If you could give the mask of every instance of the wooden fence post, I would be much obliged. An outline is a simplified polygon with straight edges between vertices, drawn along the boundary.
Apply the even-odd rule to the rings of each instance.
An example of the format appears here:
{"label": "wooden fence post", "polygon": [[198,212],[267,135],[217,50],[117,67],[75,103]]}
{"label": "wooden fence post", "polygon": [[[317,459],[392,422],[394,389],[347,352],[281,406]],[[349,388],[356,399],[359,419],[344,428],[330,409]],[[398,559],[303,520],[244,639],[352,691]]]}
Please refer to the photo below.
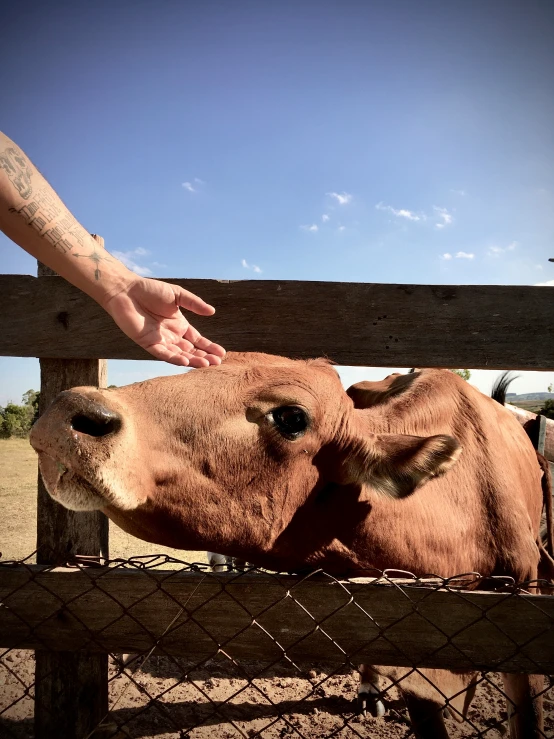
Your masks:
{"label": "wooden fence post", "polygon": [[[35,739],[85,739],[105,717],[108,709],[108,656],[104,654],[62,652],[58,653],[36,650],[35,718]],[[38,479],[37,524],[37,564],[62,564],[75,555],[83,555],[108,557],[108,520],[101,512],[76,512],[67,510],[50,498],[39,473]],[[41,414],[59,393],[72,387],[85,385],[107,387],[107,361],[102,359],[62,359],[40,358],[41,381],[39,410]],[[39,263],[37,276],[47,278],[56,273]],[[94,236],[97,242],[103,245],[103,238]]]}

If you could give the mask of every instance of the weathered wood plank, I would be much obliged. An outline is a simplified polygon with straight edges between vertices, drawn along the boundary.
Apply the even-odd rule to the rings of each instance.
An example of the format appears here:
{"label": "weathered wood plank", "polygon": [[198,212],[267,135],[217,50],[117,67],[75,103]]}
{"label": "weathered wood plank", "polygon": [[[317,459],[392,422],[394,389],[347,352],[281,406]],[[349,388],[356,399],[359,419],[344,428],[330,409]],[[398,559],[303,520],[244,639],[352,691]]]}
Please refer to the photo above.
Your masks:
{"label": "weathered wood plank", "polygon": [[546,451],[546,444],[547,422],[547,418],[544,416],[539,416],[538,421],[539,425],[539,429],[537,450],[540,454],[545,455]]}
{"label": "weathered wood plank", "polygon": [[[56,737],[67,739],[86,739],[108,713],[107,687],[108,681],[108,655],[87,652],[71,653],[40,650],[36,652],[35,685],[35,738],[52,739]],[[95,732],[92,736],[99,737],[101,733]]]}
{"label": "weathered wood plank", "polygon": [[[37,562],[43,564],[58,564],[66,562],[76,554],[108,557],[108,521],[104,514],[97,511],[91,512],[77,512],[68,510],[53,500],[47,492],[40,474],[38,474],[37,543]],[[41,391],[39,408],[41,415],[59,393],[72,387],[84,385],[102,387],[106,387],[107,373],[107,364],[105,360],[87,359],[68,360],[62,359],[40,359],[41,379]]]}
{"label": "weathered wood plank", "polygon": [[[280,281],[255,281],[233,282],[173,279],[215,305],[218,313],[212,318],[194,317],[194,325],[213,340],[223,344],[228,350],[269,352],[294,357],[310,357],[326,355],[343,365],[461,367],[499,369],[554,369],[554,291],[546,287],[508,286],[442,286]],[[93,358],[153,359],[150,355],[127,339],[98,305],[59,277],[40,280],[24,276],[0,276],[0,355]]]}
{"label": "weathered wood plank", "polygon": [[[543,417],[529,411],[507,403],[506,406],[518,419],[522,426],[526,426],[529,422],[533,422],[532,433],[532,439],[535,445],[543,444],[543,451],[541,452],[549,461],[554,462],[554,420]],[[540,438],[540,431],[539,426],[541,422],[543,425],[543,439]]]}
{"label": "weathered wood plank", "polygon": [[180,573],[173,570],[134,571],[105,568],[47,570],[39,567],[5,566],[0,568],[0,647],[8,647],[143,653],[156,646],[156,651],[200,660],[214,655],[220,647],[235,659],[277,660],[285,653],[295,661],[363,662],[388,665],[521,672],[551,674],[554,670],[554,596],[516,595],[474,592],[454,593],[413,586],[400,588],[352,581],[338,582],[321,575],[306,579],[250,573],[239,577],[232,573]]}
{"label": "weathered wood plank", "polygon": [[[38,474],[37,527],[37,563],[42,564],[63,564],[75,555],[84,555],[108,557],[108,520],[101,512],[78,513],[68,510],[57,503],[48,495],[40,474]],[[100,387],[107,387],[107,361],[103,359],[88,359],[76,358],[58,359],[45,352],[40,360],[41,380],[39,411],[41,415],[59,393],[72,387],[85,385]],[[38,267],[39,278],[34,282],[41,288],[51,280],[59,280],[49,268],[39,262]],[[103,246],[103,237],[94,235],[95,239]]]}
{"label": "weathered wood plank", "polygon": [[[108,660],[105,654],[75,653],[71,651],[46,651],[38,648],[36,652],[35,739],[49,739],[54,736],[70,739],[81,739],[89,734],[107,714],[107,698]],[[65,509],[48,495],[40,474],[38,474],[37,527],[37,563],[42,564],[64,563],[76,555],[108,556],[108,520],[101,512],[79,513]],[[41,386],[39,410],[42,414],[58,393],[75,386],[89,385],[107,387],[107,362],[103,359],[72,359],[44,358],[40,360]],[[39,285],[57,280],[50,269],[39,263]],[[103,244],[102,237],[94,237]]]}

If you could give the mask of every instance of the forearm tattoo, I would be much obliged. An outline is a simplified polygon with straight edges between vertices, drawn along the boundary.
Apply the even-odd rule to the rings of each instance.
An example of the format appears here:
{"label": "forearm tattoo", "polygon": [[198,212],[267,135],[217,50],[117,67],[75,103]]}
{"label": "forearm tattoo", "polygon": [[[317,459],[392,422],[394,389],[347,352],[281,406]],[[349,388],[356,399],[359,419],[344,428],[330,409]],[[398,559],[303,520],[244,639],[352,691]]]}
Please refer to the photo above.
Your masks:
{"label": "forearm tattoo", "polygon": [[101,272],[99,268],[100,262],[105,261],[114,261],[110,257],[100,254],[96,249],[96,247],[94,247],[92,252],[88,254],[83,254],[73,253],[73,256],[78,258],[83,257],[92,261],[96,265],[94,274],[97,281],[101,279]]}
{"label": "forearm tattoo", "polygon": [[4,151],[0,151],[0,167],[5,170],[9,179],[16,188],[23,199],[28,199],[32,193],[31,180],[31,169],[22,153],[17,149],[13,147],[7,147]]}
{"label": "forearm tattoo", "polygon": [[14,147],[10,147],[0,152],[0,165],[4,170],[21,197],[28,202],[17,208],[10,207],[9,212],[17,214],[49,243],[63,254],[71,252],[74,257],[80,257],[91,260],[95,265],[95,279],[100,281],[101,275],[99,265],[101,261],[112,261],[109,256],[105,255],[94,244],[90,253],[76,253],[72,251],[75,246],[85,248],[89,247],[84,229],[67,209],[66,210],[48,185],[34,190],[31,183],[32,168],[22,153]]}

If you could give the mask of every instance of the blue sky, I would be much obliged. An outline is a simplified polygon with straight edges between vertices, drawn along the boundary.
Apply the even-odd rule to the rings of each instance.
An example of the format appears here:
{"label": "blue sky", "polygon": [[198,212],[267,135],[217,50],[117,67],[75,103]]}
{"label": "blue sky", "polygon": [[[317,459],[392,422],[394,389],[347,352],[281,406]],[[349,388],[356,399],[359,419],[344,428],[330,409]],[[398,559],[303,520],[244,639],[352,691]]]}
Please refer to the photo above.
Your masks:
{"label": "blue sky", "polygon": [[[453,284],[534,284],[554,279],[554,172],[554,4],[549,0],[499,0],[455,2],[429,0],[262,2],[97,1],[88,3],[33,1],[3,9],[0,78],[2,93],[0,127],[26,151],[84,226],[105,237],[107,247],[145,274],[176,277],[294,279]],[[0,358],[0,404],[38,385],[37,361]],[[120,384],[175,370],[159,363],[111,362],[109,381]],[[0,234],[2,273],[35,273],[34,261]],[[512,388],[518,392],[546,389],[554,373],[526,373]],[[345,372],[346,380],[384,376],[386,370]],[[473,376],[486,392],[491,381],[490,373],[477,373]]]}

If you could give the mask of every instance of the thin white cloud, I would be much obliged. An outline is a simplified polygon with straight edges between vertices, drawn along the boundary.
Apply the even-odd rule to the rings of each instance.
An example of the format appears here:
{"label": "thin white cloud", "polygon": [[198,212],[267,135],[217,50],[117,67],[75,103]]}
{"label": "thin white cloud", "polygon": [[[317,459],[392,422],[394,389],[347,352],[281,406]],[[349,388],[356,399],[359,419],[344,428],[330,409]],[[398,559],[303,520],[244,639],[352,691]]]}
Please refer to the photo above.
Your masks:
{"label": "thin white cloud", "polygon": [[205,181],[197,177],[194,177],[192,182],[190,181],[182,182],[181,184],[183,188],[189,192],[194,193],[198,192],[198,186],[203,186],[207,183]]}
{"label": "thin white cloud", "polygon": [[340,232],[343,232],[346,228],[346,227],[342,225],[340,226],[339,226],[337,230]]}
{"label": "thin white cloud", "polygon": [[318,225],[314,223],[315,224],[308,225],[304,225],[300,226],[301,229],[308,232],[317,232],[319,229]]}
{"label": "thin white cloud", "polygon": [[465,190],[461,189],[450,189],[451,194],[452,193],[463,197],[467,195],[467,193]]}
{"label": "thin white cloud", "polygon": [[136,257],[140,257],[148,255],[150,252],[140,247],[139,248],[125,252],[115,251],[111,252],[115,257],[131,270],[141,276],[150,276],[154,273],[147,267],[140,265],[136,262]]}
{"label": "thin white cloud", "polygon": [[535,283],[535,286],[554,286],[554,280],[550,280],[543,282]]}
{"label": "thin white cloud", "polygon": [[450,214],[446,208],[432,206],[437,216],[441,220],[434,225],[438,229],[442,229],[449,225],[451,225],[453,221],[453,217],[451,213]]}
{"label": "thin white cloud", "polygon": [[512,241],[509,245],[505,247],[501,247],[496,245],[490,246],[486,253],[490,256],[498,258],[503,254],[510,251],[514,251],[518,245],[518,241]]}
{"label": "thin white cloud", "polygon": [[250,270],[256,273],[262,273],[262,269],[258,266],[254,264],[250,264],[244,259],[242,259],[241,262],[242,266],[246,269]]}
{"label": "thin white cloud", "polygon": [[411,221],[416,221],[425,220],[426,217],[422,214],[419,215],[414,212],[407,209],[396,209],[389,205],[386,205],[382,202],[378,202],[375,207],[376,209],[389,212],[398,217],[404,218]]}
{"label": "thin white cloud", "polygon": [[476,256],[472,253],[468,253],[463,251],[459,251],[455,254],[447,253],[443,253],[440,257],[441,259],[446,261],[454,259],[465,259],[472,260]]}
{"label": "thin white cloud", "polygon": [[334,192],[328,192],[327,195],[337,200],[338,204],[342,206],[347,204],[352,201],[352,194],[345,192],[340,193]]}
{"label": "thin white cloud", "polygon": [[330,220],[330,216],[327,214],[323,214],[322,217],[322,222],[328,222]]}

